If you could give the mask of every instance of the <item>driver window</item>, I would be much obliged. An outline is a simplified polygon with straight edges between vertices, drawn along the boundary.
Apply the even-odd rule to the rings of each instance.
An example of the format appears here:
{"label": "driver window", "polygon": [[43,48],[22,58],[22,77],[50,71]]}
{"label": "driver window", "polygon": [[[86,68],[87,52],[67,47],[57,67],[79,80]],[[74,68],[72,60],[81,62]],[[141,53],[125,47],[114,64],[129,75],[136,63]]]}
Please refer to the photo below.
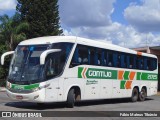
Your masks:
{"label": "driver window", "polygon": [[54,66],[55,64],[52,58],[49,58],[46,63],[46,78],[47,80],[53,78],[55,74]]}

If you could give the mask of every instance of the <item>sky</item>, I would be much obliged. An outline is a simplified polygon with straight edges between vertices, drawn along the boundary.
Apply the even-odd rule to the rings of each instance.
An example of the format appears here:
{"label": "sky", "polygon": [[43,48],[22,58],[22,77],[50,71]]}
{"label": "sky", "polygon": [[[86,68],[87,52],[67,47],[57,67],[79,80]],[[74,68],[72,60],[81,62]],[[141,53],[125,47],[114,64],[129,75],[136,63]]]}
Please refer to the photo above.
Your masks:
{"label": "sky", "polygon": [[[114,44],[119,45],[124,47],[133,48],[145,46],[160,46],[160,0],[59,0],[58,5],[59,3],[59,10],[61,27],[62,27],[65,35],[69,35],[88,38],[97,40],[110,41]],[[0,0],[0,15],[7,14],[11,16],[15,13],[16,9],[15,11],[17,0]]]}

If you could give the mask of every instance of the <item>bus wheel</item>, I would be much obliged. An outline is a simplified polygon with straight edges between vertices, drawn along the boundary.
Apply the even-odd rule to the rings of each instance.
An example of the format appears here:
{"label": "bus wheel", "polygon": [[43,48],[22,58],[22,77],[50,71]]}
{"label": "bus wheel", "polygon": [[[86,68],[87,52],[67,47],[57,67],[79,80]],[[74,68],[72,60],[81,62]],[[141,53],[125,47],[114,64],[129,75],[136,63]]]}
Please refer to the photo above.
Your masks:
{"label": "bus wheel", "polygon": [[146,90],[143,88],[142,88],[140,93],[139,94],[139,101],[144,101],[146,97]]}
{"label": "bus wheel", "polygon": [[67,107],[72,108],[74,107],[75,100],[75,96],[74,89],[71,89],[68,94],[67,101]]}
{"label": "bus wheel", "polygon": [[132,92],[131,100],[132,102],[136,102],[138,99],[138,89],[136,88],[134,88]]}

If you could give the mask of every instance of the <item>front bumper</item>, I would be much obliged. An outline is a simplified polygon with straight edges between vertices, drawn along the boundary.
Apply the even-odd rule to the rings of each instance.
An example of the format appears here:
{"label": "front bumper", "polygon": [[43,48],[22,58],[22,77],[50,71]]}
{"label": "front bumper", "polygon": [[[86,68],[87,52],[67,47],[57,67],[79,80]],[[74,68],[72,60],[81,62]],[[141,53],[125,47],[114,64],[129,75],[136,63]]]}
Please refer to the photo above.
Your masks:
{"label": "front bumper", "polygon": [[43,103],[45,98],[45,90],[44,89],[30,93],[26,94],[20,93],[14,93],[10,91],[7,89],[6,88],[6,93],[10,99],[11,98],[13,100],[21,101],[34,102],[39,103]]}

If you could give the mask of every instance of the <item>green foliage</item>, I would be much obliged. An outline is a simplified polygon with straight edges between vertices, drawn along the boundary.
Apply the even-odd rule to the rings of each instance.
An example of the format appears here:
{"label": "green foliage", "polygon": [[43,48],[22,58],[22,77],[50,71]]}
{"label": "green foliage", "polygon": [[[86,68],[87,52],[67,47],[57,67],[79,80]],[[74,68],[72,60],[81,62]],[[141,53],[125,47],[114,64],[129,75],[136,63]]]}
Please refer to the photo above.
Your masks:
{"label": "green foliage", "polygon": [[23,40],[27,38],[26,37],[25,33],[28,29],[29,31],[29,24],[26,22],[20,22],[20,18],[18,14],[17,12],[13,17],[10,18],[6,15],[0,16],[0,23],[1,21],[0,27],[0,31],[1,45],[2,43],[7,45],[7,46],[10,50],[14,50],[18,43]]}
{"label": "green foliage", "polygon": [[17,7],[17,11],[19,12],[21,16],[21,20],[23,21],[27,21],[29,23],[30,27],[29,32],[27,32],[27,38],[41,37],[42,36],[62,35],[63,32],[61,28],[60,30],[59,14],[58,7],[59,7],[57,4],[58,0],[17,0],[18,2]]}
{"label": "green foliage", "polygon": [[[13,17],[10,17],[6,15],[0,16],[0,56],[5,52],[9,50],[14,50],[18,43],[26,39],[26,35],[25,33],[28,29],[29,31],[29,24],[25,22],[21,22],[20,20],[20,16],[17,12]],[[10,62],[10,57],[8,57],[5,61],[6,66],[0,66],[0,81],[2,81],[3,82],[6,78],[8,73],[8,69]]]}
{"label": "green foliage", "polygon": [[[0,86],[4,86],[5,80],[8,73],[8,68],[7,68],[4,66],[0,66]],[[6,52],[6,48],[7,50],[6,45],[2,45],[1,43],[0,48],[0,55],[5,52]]]}
{"label": "green foliage", "polygon": [[[64,33],[63,32],[60,26],[60,22],[58,7],[58,0],[17,0],[17,11],[13,17],[10,17],[7,15],[0,16],[0,56],[5,52],[9,50],[14,50],[18,43],[26,39],[31,38],[45,36],[61,35]],[[2,79],[6,79],[6,77],[8,73],[8,67],[4,66],[0,66],[0,82]],[[8,66],[10,61],[8,57],[7,62]]]}

